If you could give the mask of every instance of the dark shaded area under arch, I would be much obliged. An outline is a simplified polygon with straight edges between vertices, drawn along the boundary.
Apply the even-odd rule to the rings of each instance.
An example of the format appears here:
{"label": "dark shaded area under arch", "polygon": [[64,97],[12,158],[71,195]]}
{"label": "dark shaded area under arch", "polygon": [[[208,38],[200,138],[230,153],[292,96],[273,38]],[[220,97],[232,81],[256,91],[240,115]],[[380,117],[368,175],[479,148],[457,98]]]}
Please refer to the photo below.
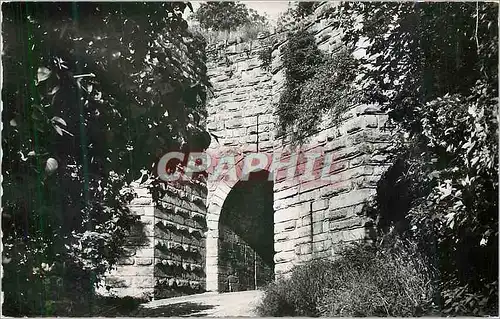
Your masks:
{"label": "dark shaded area under arch", "polygon": [[248,181],[240,181],[236,184],[228,195],[222,208],[220,219],[220,224],[229,228],[250,246],[262,259],[268,265],[273,266],[274,248],[273,189],[273,181],[268,181],[269,173],[266,171],[258,171],[250,174]]}

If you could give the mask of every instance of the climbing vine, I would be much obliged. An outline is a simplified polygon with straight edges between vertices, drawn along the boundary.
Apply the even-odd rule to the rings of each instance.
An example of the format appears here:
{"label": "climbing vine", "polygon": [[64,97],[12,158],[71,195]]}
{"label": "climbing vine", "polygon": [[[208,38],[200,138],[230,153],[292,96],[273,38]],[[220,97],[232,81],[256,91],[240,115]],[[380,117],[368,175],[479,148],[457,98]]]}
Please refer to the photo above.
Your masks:
{"label": "climbing vine", "polygon": [[272,39],[269,38],[264,41],[263,42],[263,46],[261,50],[259,51],[258,56],[259,59],[262,63],[261,67],[267,71],[269,71],[271,67],[272,57],[272,53],[277,42],[276,38],[272,38]]}
{"label": "climbing vine", "polygon": [[354,99],[353,91],[351,84],[354,79],[357,62],[349,52],[342,50],[329,56],[324,54],[318,49],[314,36],[306,30],[299,30],[288,35],[288,40],[281,53],[285,72],[285,87],[278,103],[279,125],[280,134],[290,135],[292,142],[304,142],[308,136],[316,130],[322,116],[329,110],[334,121],[338,120],[340,116],[352,103]]}

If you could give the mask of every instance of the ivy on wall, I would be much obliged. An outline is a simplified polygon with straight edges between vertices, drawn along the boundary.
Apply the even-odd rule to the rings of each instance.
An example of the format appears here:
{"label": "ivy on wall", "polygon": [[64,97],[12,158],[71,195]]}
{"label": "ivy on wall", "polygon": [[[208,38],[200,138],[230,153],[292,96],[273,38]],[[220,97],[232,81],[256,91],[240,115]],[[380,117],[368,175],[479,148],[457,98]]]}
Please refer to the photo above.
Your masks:
{"label": "ivy on wall", "polygon": [[329,110],[334,121],[338,120],[343,112],[345,112],[354,99],[351,83],[353,82],[357,65],[353,56],[344,49],[328,57],[318,49],[314,36],[304,29],[289,33],[288,40],[281,53],[285,72],[285,87],[278,103],[279,129],[279,135],[290,135],[292,143],[303,143],[308,136],[315,132],[322,116]]}

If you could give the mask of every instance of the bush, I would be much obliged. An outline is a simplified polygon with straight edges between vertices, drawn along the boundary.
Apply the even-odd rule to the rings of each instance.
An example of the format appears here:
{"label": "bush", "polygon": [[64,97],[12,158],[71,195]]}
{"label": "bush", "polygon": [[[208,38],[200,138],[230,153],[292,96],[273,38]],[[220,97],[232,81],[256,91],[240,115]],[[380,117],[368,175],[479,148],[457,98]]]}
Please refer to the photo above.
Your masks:
{"label": "bush", "polygon": [[414,316],[428,314],[432,311],[432,307],[434,294],[433,273],[424,257],[416,250],[415,246],[399,239],[392,241],[389,247],[378,245],[370,245],[365,243],[355,244],[345,249],[336,260],[314,260],[295,267],[288,278],[283,278],[270,284],[265,291],[265,295],[257,310],[260,316]]}
{"label": "bush", "polygon": [[292,287],[289,280],[283,279],[278,279],[267,286],[265,290],[265,294],[263,299],[260,304],[257,305],[257,313],[263,317],[268,316],[272,317],[285,316],[295,316],[296,312],[292,300],[293,296]]}
{"label": "bush", "polygon": [[330,270],[334,267],[334,262],[327,260],[314,260],[304,264],[296,266],[293,270],[289,278],[281,278],[267,287],[264,300],[258,307],[258,313],[262,316],[318,316],[317,301],[320,299],[324,289],[324,283],[333,281],[331,277],[334,273]]}
{"label": "bush", "polygon": [[435,289],[432,272],[427,261],[417,250],[415,245],[407,241],[395,239],[389,247],[380,247],[359,246],[346,250],[338,261],[342,266],[336,281],[329,288],[325,289],[324,297],[319,301],[319,309],[322,315],[329,316],[418,316],[432,312]]}

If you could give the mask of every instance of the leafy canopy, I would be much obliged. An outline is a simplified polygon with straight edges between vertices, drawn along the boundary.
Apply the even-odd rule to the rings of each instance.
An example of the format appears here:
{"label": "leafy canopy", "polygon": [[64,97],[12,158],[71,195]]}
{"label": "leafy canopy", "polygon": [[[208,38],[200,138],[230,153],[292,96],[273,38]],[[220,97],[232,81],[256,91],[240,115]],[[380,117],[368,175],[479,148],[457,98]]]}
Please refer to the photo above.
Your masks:
{"label": "leafy canopy", "polygon": [[245,25],[252,24],[260,24],[264,25],[267,24],[267,19],[263,16],[253,9],[249,8],[243,3],[230,1],[217,2],[207,1],[209,2],[202,3],[193,16],[195,20],[199,22],[202,28],[218,31],[233,31]]}
{"label": "leafy canopy", "polygon": [[116,264],[129,235],[136,218],[131,215],[126,205],[134,195],[126,187],[133,181],[149,174],[153,163],[168,150],[204,149],[210,141],[202,127],[205,110],[204,106],[208,81],[203,60],[204,43],[190,36],[182,14],[188,5],[184,3],[55,3],[2,3],[4,48],[3,63],[3,132],[2,136],[4,184],[2,224],[4,247],[3,257],[4,267],[5,309],[12,314],[51,314],[52,302],[66,298],[85,305],[92,301],[93,290],[104,273]]}
{"label": "leafy canopy", "polygon": [[344,31],[344,44],[353,51],[363,45],[367,55],[360,58],[359,83],[364,89],[366,101],[378,103],[386,109],[401,134],[393,151],[395,164],[379,185],[377,207],[382,229],[390,229],[403,219],[408,222],[401,232],[421,242],[423,247],[434,259],[441,272],[441,309],[445,314],[496,314],[498,305],[497,269],[498,257],[498,5],[493,3],[343,3],[331,10],[331,16]]}

